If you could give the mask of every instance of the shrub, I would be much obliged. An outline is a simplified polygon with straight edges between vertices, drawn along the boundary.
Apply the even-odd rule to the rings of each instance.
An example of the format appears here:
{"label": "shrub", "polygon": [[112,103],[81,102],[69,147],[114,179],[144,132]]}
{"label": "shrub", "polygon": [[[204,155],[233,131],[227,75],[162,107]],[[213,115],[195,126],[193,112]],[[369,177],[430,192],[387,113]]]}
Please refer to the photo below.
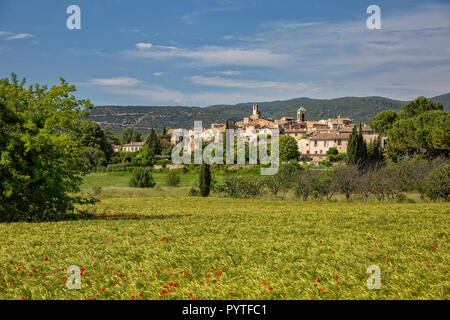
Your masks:
{"label": "shrub", "polygon": [[199,196],[200,194],[200,193],[199,189],[197,189],[193,187],[191,187],[190,192],[189,190],[188,196]]}
{"label": "shrub", "polygon": [[247,177],[232,175],[225,177],[224,185],[219,185],[215,187],[216,192],[223,193],[230,197],[235,198],[250,198],[255,197],[261,195],[264,185],[264,181],[255,177]]}
{"label": "shrub", "polygon": [[168,186],[171,186],[176,187],[179,185],[180,181],[180,177],[176,172],[171,170],[166,176],[166,182]]}
{"label": "shrub", "polygon": [[330,147],[327,152],[327,154],[326,152],[327,156],[333,155],[337,155],[339,153],[337,149],[337,148],[334,147]]}
{"label": "shrub", "polygon": [[153,179],[151,172],[151,170],[147,168],[143,168],[139,167],[139,168],[134,169],[132,176],[129,183],[130,187],[148,188],[152,188],[156,185]]}
{"label": "shrub", "polygon": [[428,175],[420,188],[420,192],[424,195],[429,199],[433,201],[440,200],[449,201],[450,187],[450,165],[445,165],[435,170],[435,171]]}

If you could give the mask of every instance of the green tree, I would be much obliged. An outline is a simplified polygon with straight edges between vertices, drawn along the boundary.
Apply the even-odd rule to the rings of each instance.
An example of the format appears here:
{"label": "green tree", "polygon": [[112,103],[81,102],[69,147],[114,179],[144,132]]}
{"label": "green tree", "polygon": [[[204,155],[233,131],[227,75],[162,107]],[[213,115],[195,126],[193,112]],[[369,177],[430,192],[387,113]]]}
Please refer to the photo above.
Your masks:
{"label": "green tree", "polygon": [[361,168],[366,164],[367,158],[367,146],[363,138],[362,131],[362,126],[360,122],[359,130],[356,129],[356,125],[353,129],[350,135],[347,147],[347,164],[352,165],[356,165]]}
{"label": "green tree", "polygon": [[381,146],[380,142],[380,138],[377,138],[374,140],[368,145],[367,150],[367,162],[369,166],[374,167],[380,166],[383,164],[384,160],[383,152]]}
{"label": "green tree", "polygon": [[425,195],[431,200],[434,201],[440,199],[445,201],[449,201],[450,191],[450,166],[448,164],[439,168],[427,176],[425,180],[422,184],[420,188],[420,192]]}
{"label": "green tree", "polygon": [[205,197],[209,196],[211,185],[211,176],[210,165],[207,164],[203,162],[201,165],[200,169],[199,180],[199,187],[201,196]]}
{"label": "green tree", "polygon": [[93,147],[85,147],[81,150],[81,154],[83,158],[89,165],[89,166],[94,168],[97,167],[106,166],[107,162],[106,156],[105,153],[101,150],[97,148]]}
{"label": "green tree", "polygon": [[435,110],[443,110],[443,105],[438,102],[434,102],[430,99],[426,98],[422,96],[415,100],[403,106],[399,114],[400,119],[406,119],[418,116],[419,115],[428,111]]}
{"label": "green tree", "polygon": [[159,138],[153,128],[152,128],[149,136],[146,142],[146,145],[148,145],[149,151],[150,156],[155,157],[153,156],[160,155],[162,151],[162,149],[161,142]]}
{"label": "green tree", "polygon": [[0,79],[0,221],[31,221],[50,220],[67,217],[81,211],[79,205],[94,203],[95,199],[87,199],[75,195],[80,189],[83,174],[88,172],[88,168],[80,153],[82,146],[76,136],[82,118],[86,117],[91,106],[89,100],[78,100],[72,93],[76,88],[60,78],[60,84],[50,88],[36,84],[25,89],[25,79],[19,83],[15,74],[9,79]]}
{"label": "green tree", "polygon": [[[100,126],[96,123],[85,121],[81,125],[76,135],[77,138],[84,147],[89,148],[82,153],[87,154],[93,154],[92,148],[100,150],[103,154],[103,159],[104,157],[108,161],[110,160],[114,153],[112,146],[110,142],[105,133]],[[97,166],[101,164],[94,161],[93,165]],[[97,156],[101,153],[95,152]]]}
{"label": "green tree", "polygon": [[142,141],[142,136],[141,132],[137,131],[136,130],[136,129],[132,127],[128,127],[121,132],[120,138],[119,140],[121,145],[127,144],[133,142],[138,142]]}
{"label": "green tree", "polygon": [[386,110],[388,111],[383,111],[376,115],[369,124],[371,128],[377,132],[377,133],[386,135],[387,131],[392,128],[393,125],[395,121],[397,121],[399,117],[397,112],[390,110]]}
{"label": "green tree", "polygon": [[388,136],[389,142],[387,148],[388,154],[390,158],[395,159],[402,156],[412,156],[416,154],[420,154],[426,157],[430,158],[439,156],[448,157],[450,148],[450,113],[446,111],[436,110],[432,110],[423,113],[416,117],[398,120],[388,132]]}
{"label": "green tree", "polygon": [[281,161],[286,161],[298,159],[299,155],[298,147],[297,142],[292,136],[286,135],[284,135],[279,137],[279,152]]}

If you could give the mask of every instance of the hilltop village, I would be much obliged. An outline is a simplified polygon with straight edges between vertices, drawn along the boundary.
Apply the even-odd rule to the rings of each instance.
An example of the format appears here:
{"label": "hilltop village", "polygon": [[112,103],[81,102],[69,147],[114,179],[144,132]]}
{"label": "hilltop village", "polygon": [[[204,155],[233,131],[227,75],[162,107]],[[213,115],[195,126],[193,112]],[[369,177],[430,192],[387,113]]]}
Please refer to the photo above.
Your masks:
{"label": "hilltop village", "polygon": [[[327,158],[327,152],[330,148],[334,148],[340,153],[346,153],[349,137],[355,125],[350,118],[339,117],[312,121],[308,120],[308,115],[307,110],[303,105],[298,108],[296,117],[283,117],[278,120],[274,120],[263,117],[259,108],[258,104],[252,104],[252,114],[241,121],[232,123],[228,123],[229,129],[238,129],[242,130],[244,135],[248,135],[252,132],[259,134],[267,134],[273,129],[279,129],[280,136],[289,135],[296,139],[300,156],[305,161],[315,163],[320,162]],[[125,151],[132,152],[141,150],[145,142],[132,142],[121,146],[114,145],[114,151]],[[362,126],[363,137],[367,144],[375,140],[379,136],[367,125]],[[202,129],[205,135],[212,132],[217,131],[225,133],[226,127],[226,123],[212,123],[210,129]],[[167,133],[171,136],[174,131],[180,129],[169,129]],[[194,129],[190,129],[189,134],[194,137]],[[384,146],[385,141],[385,137],[382,137],[381,145]],[[171,143],[175,145],[178,141],[173,138]]]}
{"label": "hilltop village", "polygon": [[[313,162],[320,162],[327,158],[327,151],[331,148],[336,148],[339,153],[345,153],[350,135],[355,125],[351,119],[339,117],[337,118],[324,119],[317,121],[309,121],[307,115],[307,110],[303,105],[298,108],[296,118],[292,117],[283,117],[278,120],[267,119],[263,117],[257,103],[252,105],[252,113],[249,117],[245,117],[242,121],[228,124],[229,129],[239,129],[243,131],[243,134],[248,136],[252,132],[259,134],[269,134],[271,129],[278,129],[281,137],[281,135],[289,135],[296,139],[300,156],[304,161]],[[368,145],[379,136],[367,125],[362,126],[363,137]],[[215,130],[225,134],[226,127],[226,123],[212,123],[210,129],[203,129],[204,133]],[[137,147],[136,143],[124,146],[124,151],[134,151],[130,149]],[[189,132],[192,137],[194,136],[194,131],[192,128]],[[175,129],[171,129],[167,133],[172,134]],[[174,144],[178,141],[172,138],[172,143]],[[382,145],[384,145],[384,139],[382,139]]]}

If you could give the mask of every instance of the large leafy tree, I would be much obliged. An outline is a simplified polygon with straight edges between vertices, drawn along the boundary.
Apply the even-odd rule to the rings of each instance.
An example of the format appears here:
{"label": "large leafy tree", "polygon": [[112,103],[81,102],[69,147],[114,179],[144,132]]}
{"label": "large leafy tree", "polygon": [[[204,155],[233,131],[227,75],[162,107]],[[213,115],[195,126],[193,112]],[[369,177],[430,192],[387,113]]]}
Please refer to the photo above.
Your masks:
{"label": "large leafy tree", "polygon": [[383,111],[376,115],[369,124],[371,128],[375,130],[377,133],[382,134],[386,134],[389,129],[391,129],[394,123],[398,118],[398,113],[394,111],[390,110],[386,110],[388,111]]}
{"label": "large leafy tree", "polygon": [[77,204],[85,204],[94,202],[75,195],[82,181],[82,174],[86,173],[88,168],[80,153],[82,147],[76,137],[82,118],[87,116],[87,111],[91,106],[89,100],[79,100],[71,93],[75,91],[75,86],[67,84],[62,78],[59,84],[51,87],[36,85],[25,88],[25,80],[19,81],[14,73],[10,79],[0,79],[0,221],[31,221],[55,219],[59,217],[66,217],[77,210]]}
{"label": "large leafy tree", "polygon": [[[86,121],[81,124],[78,134],[77,132],[77,138],[82,145],[91,150],[94,149],[100,150],[103,153],[107,160],[110,160],[114,153],[112,147],[111,143],[102,128],[96,123]],[[98,151],[94,150],[96,153],[100,153]]]}
{"label": "large leafy tree", "polygon": [[419,116],[400,120],[395,122],[392,128],[388,132],[389,143],[388,146],[388,153],[390,157],[395,159],[401,156],[411,156],[415,154],[420,154],[427,157],[431,157],[441,156],[448,157],[450,148],[450,113],[446,111],[436,110],[423,113]]}
{"label": "large leafy tree", "polygon": [[292,136],[286,135],[284,135],[279,137],[279,152],[281,161],[286,161],[298,159],[299,155],[298,147],[297,142]]}
{"label": "large leafy tree", "polygon": [[399,114],[400,119],[405,119],[415,117],[425,112],[433,110],[443,110],[443,105],[438,102],[434,102],[430,99],[426,98],[422,96],[415,100],[403,106]]}
{"label": "large leafy tree", "polygon": [[136,129],[132,127],[127,127],[129,128],[125,128],[121,133],[119,140],[120,144],[127,144],[133,142],[138,142],[142,141],[142,136],[141,132],[137,131],[136,130]]}

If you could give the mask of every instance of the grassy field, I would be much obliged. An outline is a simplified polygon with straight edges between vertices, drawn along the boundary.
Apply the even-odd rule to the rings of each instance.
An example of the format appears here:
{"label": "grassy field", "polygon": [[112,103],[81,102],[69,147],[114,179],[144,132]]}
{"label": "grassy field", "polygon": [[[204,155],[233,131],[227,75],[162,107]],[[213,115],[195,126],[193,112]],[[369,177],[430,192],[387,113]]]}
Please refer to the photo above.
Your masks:
{"label": "grassy field", "polygon": [[[21,223],[1,224],[0,299],[448,299],[450,295],[449,266],[449,204],[389,204],[346,202],[312,202],[184,197],[155,197],[144,198],[105,198],[95,208],[97,219],[46,223]],[[65,283],[69,276],[64,268],[77,264],[82,270],[81,290],[68,290]],[[367,268],[373,264],[381,268],[381,290],[367,289]],[[127,184],[118,174],[116,184]],[[190,183],[186,177],[185,186]]]}

